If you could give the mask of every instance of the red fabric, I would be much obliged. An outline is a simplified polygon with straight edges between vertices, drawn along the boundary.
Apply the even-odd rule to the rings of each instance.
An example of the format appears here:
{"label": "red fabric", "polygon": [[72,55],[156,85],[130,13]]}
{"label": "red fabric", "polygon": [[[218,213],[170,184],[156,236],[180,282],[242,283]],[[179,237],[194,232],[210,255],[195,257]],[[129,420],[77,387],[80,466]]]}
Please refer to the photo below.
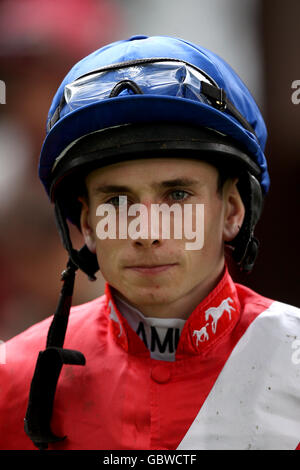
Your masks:
{"label": "red fabric", "polygon": [[0,41],[6,48],[6,53],[20,54],[29,46],[32,54],[37,49],[44,53],[49,50],[62,51],[71,56],[82,56],[114,38],[115,33],[120,25],[121,19],[121,9],[107,0],[61,0],[57,1],[49,0],[1,0],[0,5]]}
{"label": "red fabric", "polygon": [[[226,271],[222,280],[203,302],[199,304],[186,323],[179,340],[175,363],[153,360],[144,344],[116,309],[108,285],[104,296],[84,305],[72,308],[64,347],[81,351],[86,357],[85,367],[67,365],[63,366],[56,393],[52,423],[52,429],[55,434],[68,436],[65,441],[48,447],[54,449],[176,449],[189,428],[215,382],[234,346],[252,321],[271,304],[272,300],[262,297],[245,287],[234,283]],[[0,366],[0,424],[0,449],[35,449],[23,430],[23,421],[26,411],[29,388],[38,352],[44,349],[46,336],[51,318],[29,329],[6,344],[6,364]],[[212,328],[212,317],[205,319],[207,308],[217,307],[229,296],[231,300],[231,316],[226,311],[218,320],[214,334]],[[208,323],[206,331],[210,339],[199,338],[193,333]]]}

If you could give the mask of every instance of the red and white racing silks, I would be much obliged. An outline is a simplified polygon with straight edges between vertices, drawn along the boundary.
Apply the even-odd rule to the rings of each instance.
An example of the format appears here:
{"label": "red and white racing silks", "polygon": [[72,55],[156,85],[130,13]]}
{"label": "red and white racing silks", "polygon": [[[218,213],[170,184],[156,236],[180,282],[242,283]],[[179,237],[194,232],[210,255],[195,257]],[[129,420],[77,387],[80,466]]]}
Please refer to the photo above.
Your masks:
{"label": "red and white racing silks", "polygon": [[[299,309],[261,296],[246,287],[234,283],[226,269],[221,281],[197,307],[186,321],[150,322],[124,309],[111,288],[107,284],[105,295],[89,303],[72,308],[64,347],[71,349],[77,349],[85,355],[86,366],[63,365],[56,392],[51,427],[56,435],[68,435],[64,441],[50,445],[49,449],[119,449],[171,450],[181,449],[296,449],[300,440],[300,317]],[[32,327],[6,343],[6,363],[0,365],[0,449],[35,449],[23,428],[30,384],[39,350],[44,350],[47,332],[51,318]]]}

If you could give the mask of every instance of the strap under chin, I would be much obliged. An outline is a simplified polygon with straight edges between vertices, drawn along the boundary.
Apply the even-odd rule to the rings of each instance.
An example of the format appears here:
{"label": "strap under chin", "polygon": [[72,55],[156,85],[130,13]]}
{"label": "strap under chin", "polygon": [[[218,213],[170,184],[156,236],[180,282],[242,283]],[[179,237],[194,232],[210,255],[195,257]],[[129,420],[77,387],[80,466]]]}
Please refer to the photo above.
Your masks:
{"label": "strap under chin", "polygon": [[246,207],[245,216],[240,232],[233,241],[228,243],[230,245],[234,248],[232,255],[233,258],[243,272],[250,272],[253,268],[258,252],[259,246],[259,242],[254,236],[254,230],[262,211],[263,203],[263,198],[261,188],[259,183],[255,177],[249,173],[246,173],[240,180],[238,184],[242,199]]}

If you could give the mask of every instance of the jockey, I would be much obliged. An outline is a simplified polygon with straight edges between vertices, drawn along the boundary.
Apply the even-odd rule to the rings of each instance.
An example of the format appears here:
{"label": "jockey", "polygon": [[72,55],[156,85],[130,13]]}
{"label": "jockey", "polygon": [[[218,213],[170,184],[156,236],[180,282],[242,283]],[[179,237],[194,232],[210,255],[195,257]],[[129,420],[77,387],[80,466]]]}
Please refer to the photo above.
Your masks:
{"label": "jockey", "polygon": [[[49,111],[46,137],[41,151],[39,171],[40,178],[54,206],[58,229],[68,254],[67,268],[62,274],[63,287],[55,315],[33,326],[6,344],[6,365],[0,365],[1,448],[67,450],[112,449],[296,449],[300,441],[300,413],[299,350],[300,316],[297,308],[265,297],[233,281],[229,271],[230,262],[235,262],[244,272],[251,272],[260,246],[254,233],[269,186],[269,178],[264,150],[267,134],[262,116],[251,94],[230,66],[212,52],[184,40],[166,37],[135,36],[103,47],[83,59],[72,68],[59,87]],[[94,281],[99,270],[106,282],[104,294],[89,303],[70,308],[75,276],[78,268]],[[82,233],[84,244],[80,250],[74,249],[68,223],[73,223]]]}

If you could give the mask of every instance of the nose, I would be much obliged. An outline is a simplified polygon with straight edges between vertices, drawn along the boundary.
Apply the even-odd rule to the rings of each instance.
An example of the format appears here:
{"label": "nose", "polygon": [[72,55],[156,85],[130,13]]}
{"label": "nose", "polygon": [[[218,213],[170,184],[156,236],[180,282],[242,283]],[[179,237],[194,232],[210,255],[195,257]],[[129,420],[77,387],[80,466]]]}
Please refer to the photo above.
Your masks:
{"label": "nose", "polygon": [[152,220],[153,201],[150,199],[142,201],[139,214],[139,237],[135,232],[132,242],[137,247],[142,247],[147,248],[160,246],[162,243],[162,238],[161,229],[158,222]]}
{"label": "nose", "polygon": [[144,239],[140,238],[138,239],[133,241],[135,246],[138,247],[142,247],[146,248],[157,247],[161,245],[161,240],[157,239],[153,240],[154,239]]}

